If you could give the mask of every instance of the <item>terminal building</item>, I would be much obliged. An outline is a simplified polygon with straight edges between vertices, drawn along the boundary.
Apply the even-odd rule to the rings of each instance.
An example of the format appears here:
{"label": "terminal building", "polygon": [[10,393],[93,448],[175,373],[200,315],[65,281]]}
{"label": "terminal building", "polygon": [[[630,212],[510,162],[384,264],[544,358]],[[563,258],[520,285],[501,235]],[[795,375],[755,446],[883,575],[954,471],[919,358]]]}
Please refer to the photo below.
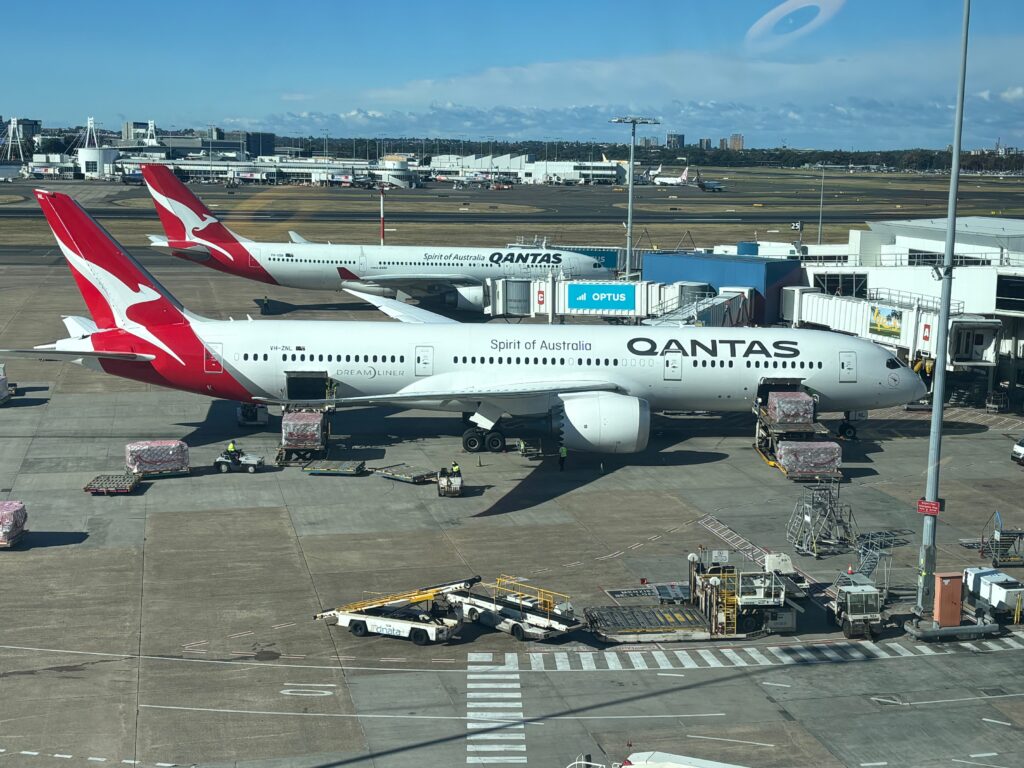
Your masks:
{"label": "terminal building", "polygon": [[460,175],[475,174],[513,179],[522,184],[618,184],[626,182],[626,166],[621,162],[605,160],[595,161],[568,160],[564,161],[537,160],[531,155],[505,155],[496,156],[490,155],[439,155],[431,157],[429,167],[422,169],[431,175],[444,174],[456,174]]}

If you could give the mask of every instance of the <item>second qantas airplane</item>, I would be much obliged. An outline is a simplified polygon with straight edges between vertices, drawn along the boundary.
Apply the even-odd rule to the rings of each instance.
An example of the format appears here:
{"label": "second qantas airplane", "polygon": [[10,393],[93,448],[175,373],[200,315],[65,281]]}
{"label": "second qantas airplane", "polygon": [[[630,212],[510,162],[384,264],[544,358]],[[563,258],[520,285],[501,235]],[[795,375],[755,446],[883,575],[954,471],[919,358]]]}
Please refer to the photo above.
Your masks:
{"label": "second qantas airplane", "polygon": [[328,290],[354,289],[390,298],[398,295],[438,297],[450,305],[464,310],[483,310],[487,300],[485,282],[489,278],[545,276],[552,270],[568,278],[597,279],[615,276],[599,260],[585,254],[549,248],[485,248],[413,246],[373,246],[300,242],[276,243],[253,242],[230,231],[165,165],[144,165],[141,172],[153,198],[166,238],[150,237],[155,246],[168,248],[176,255],[219,270],[266,283],[298,288]]}
{"label": "second qantas airplane", "polygon": [[463,434],[463,447],[472,452],[504,446],[499,422],[506,416],[548,418],[567,449],[626,454],[646,449],[651,412],[670,410],[747,411],[766,385],[800,388],[816,396],[823,411],[871,410],[906,403],[924,395],[922,380],[889,352],[867,340],[824,331],[766,328],[552,326],[531,324],[463,324],[386,298],[372,301],[416,323],[283,320],[220,321],[203,318],[187,310],[67,195],[37,190],[37,198],[93,318],[65,317],[69,337],[35,349],[0,350],[0,356],[76,362],[124,378],[234,401],[350,406],[376,404],[470,414],[475,425]]}

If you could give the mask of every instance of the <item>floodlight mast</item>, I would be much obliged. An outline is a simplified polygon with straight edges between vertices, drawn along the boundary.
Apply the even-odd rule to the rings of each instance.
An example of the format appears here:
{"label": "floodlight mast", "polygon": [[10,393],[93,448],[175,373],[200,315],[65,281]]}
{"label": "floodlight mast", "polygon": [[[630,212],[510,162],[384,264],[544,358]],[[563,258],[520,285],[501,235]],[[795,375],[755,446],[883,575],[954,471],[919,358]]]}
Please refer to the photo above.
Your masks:
{"label": "floodlight mast", "polygon": [[612,118],[609,122],[622,124],[627,123],[631,125],[631,133],[628,175],[626,239],[625,270],[625,279],[630,281],[631,277],[633,259],[632,236],[633,209],[634,163],[636,128],[637,124],[648,125],[657,125],[661,122],[654,118],[630,116]]}
{"label": "floodlight mast", "polygon": [[[968,43],[970,0],[964,0],[960,66],[947,212],[947,224],[941,280],[940,308],[937,326],[930,432],[925,501],[939,502],[939,479],[946,368],[948,353],[948,334],[952,284],[953,254],[956,236],[956,208],[960,167],[960,155]],[[936,520],[934,515],[924,515],[921,546],[919,557],[917,600],[915,612],[923,621],[931,621],[934,614],[934,573],[936,554],[935,536]]]}

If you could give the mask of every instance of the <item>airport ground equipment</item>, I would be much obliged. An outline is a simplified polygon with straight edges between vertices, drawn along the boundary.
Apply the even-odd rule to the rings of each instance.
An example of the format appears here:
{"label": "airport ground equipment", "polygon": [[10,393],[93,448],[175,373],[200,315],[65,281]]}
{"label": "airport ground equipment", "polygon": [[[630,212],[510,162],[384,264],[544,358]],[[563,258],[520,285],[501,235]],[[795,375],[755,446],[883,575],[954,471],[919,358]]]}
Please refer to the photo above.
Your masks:
{"label": "airport ground equipment", "polygon": [[846,638],[861,637],[869,638],[877,635],[880,630],[882,595],[870,578],[859,573],[840,573],[834,582],[824,591],[827,615],[840,626]]}
{"label": "airport ground equipment", "polygon": [[6,372],[6,367],[5,363],[0,362],[0,405],[4,405],[13,397],[17,394],[17,385],[7,379]]}
{"label": "airport ground equipment", "polygon": [[1009,624],[1019,624],[1024,610],[1024,583],[1009,575],[995,569],[974,567],[963,570],[964,610],[980,623]]}
{"label": "airport ground equipment", "polygon": [[314,460],[326,458],[330,431],[330,419],[327,411],[308,408],[293,408],[286,406],[282,414],[282,425],[281,442],[275,461],[278,466],[302,466]]}
{"label": "airport ground equipment", "polygon": [[996,511],[989,519],[981,536],[977,538],[959,539],[960,546],[965,548],[978,550],[980,558],[989,559],[994,568],[1024,564],[1024,528],[1010,528],[1003,525],[1000,513]]}
{"label": "airport ground equipment", "polygon": [[139,486],[141,479],[139,475],[131,473],[122,473],[118,474],[102,474],[95,477],[83,487],[84,491],[93,495],[108,495],[130,494]]}
{"label": "airport ground equipment", "polygon": [[23,502],[15,500],[0,501],[0,549],[9,549],[15,547],[28,531],[25,527],[27,523],[27,511]]}
{"label": "airport ground equipment", "polygon": [[437,470],[430,470],[414,467],[403,463],[382,467],[369,469],[373,473],[389,479],[410,484],[422,484],[433,482],[437,476]]}
{"label": "airport ground equipment", "polygon": [[223,451],[213,462],[213,466],[221,473],[226,473],[238,471],[242,471],[253,474],[263,469],[265,465],[265,457],[252,455],[238,450],[237,460],[232,458],[227,451]]}
{"label": "airport ground equipment", "polygon": [[770,552],[748,540],[713,515],[708,514],[697,520],[700,525],[730,546],[730,550],[738,553],[760,566],[766,572],[774,573],[781,579],[786,590],[787,598],[800,599],[806,597],[812,580],[795,566],[789,554],[777,552]]}
{"label": "airport ground equipment", "polygon": [[789,390],[773,390],[760,393],[753,410],[756,419],[754,447],[768,465],[778,469],[790,479],[803,481],[812,480],[841,479],[841,449],[836,443],[825,440],[829,435],[828,429],[816,420],[816,408],[813,399],[804,392]]}
{"label": "airport ground equipment", "polygon": [[447,468],[443,468],[436,473],[437,491],[439,497],[461,497],[463,492],[463,479],[461,473],[451,473]]}
{"label": "airport ground equipment", "polygon": [[816,558],[853,551],[857,545],[857,525],[850,505],[840,502],[838,482],[830,481],[804,488],[801,498],[797,501],[786,528],[786,538],[799,554],[812,556]]}
{"label": "airport ground equipment", "polygon": [[502,575],[492,584],[479,585],[487,592],[481,593],[470,589],[453,591],[446,594],[445,599],[458,610],[460,616],[465,620],[481,624],[512,635],[518,641],[547,639],[570,631],[580,626],[568,595],[537,587],[511,576]]}
{"label": "airport ground equipment", "polygon": [[190,474],[189,451],[187,444],[179,440],[152,440],[134,441],[125,445],[125,466],[126,472],[139,475],[142,479],[152,479],[162,477],[182,476]]}
{"label": "airport ground equipment", "polygon": [[587,628],[600,639],[615,643],[645,643],[708,640],[712,638],[709,622],[700,609],[691,605],[653,606],[644,605],[640,606],[608,606],[587,608],[583,611]]}
{"label": "airport ground equipment", "polygon": [[246,427],[253,427],[266,426],[269,421],[269,413],[266,405],[250,403],[240,403],[236,408],[236,421],[239,426]]}
{"label": "airport ground equipment", "polygon": [[346,628],[356,637],[364,637],[372,634],[406,638],[418,645],[447,641],[453,637],[462,623],[459,619],[450,617],[445,595],[452,592],[469,590],[482,579],[477,576],[399,593],[378,596],[348,604],[337,609],[320,612],[314,616],[314,620],[331,620],[338,626]]}
{"label": "airport ground equipment", "polygon": [[350,461],[316,460],[303,466],[302,471],[310,475],[319,476],[360,476],[366,473],[365,461],[359,460]]}

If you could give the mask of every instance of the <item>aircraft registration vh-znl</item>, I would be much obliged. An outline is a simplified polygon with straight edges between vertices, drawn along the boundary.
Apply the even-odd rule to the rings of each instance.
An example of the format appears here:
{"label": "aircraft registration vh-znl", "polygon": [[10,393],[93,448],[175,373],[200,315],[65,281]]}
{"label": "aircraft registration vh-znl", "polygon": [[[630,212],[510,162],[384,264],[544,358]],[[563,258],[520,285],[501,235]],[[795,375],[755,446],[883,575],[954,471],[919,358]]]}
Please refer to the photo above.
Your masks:
{"label": "aircraft registration vh-znl", "polygon": [[[372,404],[468,413],[476,425],[462,437],[466,450],[477,451],[503,443],[499,422],[506,417],[548,417],[567,449],[624,454],[646,449],[651,412],[670,410],[747,411],[765,380],[786,379],[816,396],[823,411],[853,411],[898,405],[924,396],[920,378],[885,349],[863,339],[823,331],[757,328],[639,328],[635,327],[463,324],[400,302],[357,294],[403,322],[264,320],[222,321],[203,318],[187,310],[67,195],[37,190],[36,196],[93,318],[65,317],[69,337],[35,349],[0,351],[0,356],[76,362],[118,376],[213,397],[248,402],[349,406]],[[291,393],[293,383],[308,384],[319,380],[317,395]]]}
{"label": "aircraft registration vh-znl", "polygon": [[544,276],[553,271],[569,279],[597,279],[613,277],[615,272],[590,255],[555,249],[389,246],[310,243],[292,231],[290,243],[264,243],[251,241],[230,231],[174,174],[168,166],[146,164],[141,168],[166,236],[149,236],[153,246],[170,249],[175,255],[222,271],[262,282],[296,288],[339,291],[347,288],[387,297],[435,297],[458,309],[482,311],[487,303],[486,279]]}

